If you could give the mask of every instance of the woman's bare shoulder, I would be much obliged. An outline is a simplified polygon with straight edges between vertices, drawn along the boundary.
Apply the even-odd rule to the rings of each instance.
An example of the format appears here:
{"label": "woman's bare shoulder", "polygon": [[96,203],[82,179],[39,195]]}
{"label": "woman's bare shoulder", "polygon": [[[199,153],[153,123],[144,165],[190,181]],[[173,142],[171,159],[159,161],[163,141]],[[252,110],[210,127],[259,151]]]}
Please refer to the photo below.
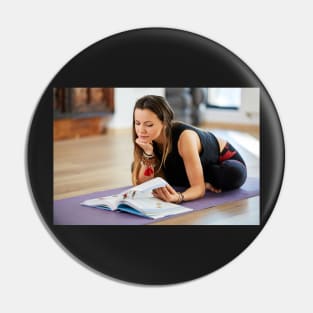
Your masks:
{"label": "woman's bare shoulder", "polygon": [[178,142],[178,149],[180,153],[184,153],[184,151],[188,151],[190,149],[195,149],[199,151],[197,152],[201,151],[201,142],[199,136],[196,131],[195,131],[191,129],[186,129],[180,134]]}

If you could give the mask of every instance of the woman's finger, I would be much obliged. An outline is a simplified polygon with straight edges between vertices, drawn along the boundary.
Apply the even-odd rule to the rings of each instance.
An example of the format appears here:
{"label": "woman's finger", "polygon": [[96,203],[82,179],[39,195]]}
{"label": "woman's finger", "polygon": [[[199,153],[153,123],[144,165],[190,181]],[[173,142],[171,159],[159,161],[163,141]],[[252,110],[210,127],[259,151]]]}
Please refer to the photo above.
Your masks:
{"label": "woman's finger", "polygon": [[160,189],[159,187],[159,192],[161,196],[165,199],[167,199],[168,195],[168,193],[166,189],[166,188],[161,187]]}
{"label": "woman's finger", "polygon": [[166,189],[167,189],[169,193],[173,195],[174,194],[176,194],[176,192],[173,187],[169,186],[171,185],[166,185]]}
{"label": "woman's finger", "polygon": [[156,194],[156,196],[162,200],[167,201],[171,200],[170,199],[170,195],[166,189],[165,187],[160,187],[162,188],[158,188]]}
{"label": "woman's finger", "polygon": [[172,193],[168,190],[167,186],[163,188],[163,192],[166,197],[167,200],[171,200],[170,199]]}
{"label": "woman's finger", "polygon": [[154,196],[162,200],[164,199],[164,195],[163,194],[160,190],[160,188],[156,188],[158,189],[154,189],[153,194]]}
{"label": "woman's finger", "polygon": [[137,137],[135,141],[137,145],[138,145],[145,150],[147,149],[151,149],[152,148],[153,150],[153,146],[152,143],[146,141],[142,141],[142,140],[138,138]]}

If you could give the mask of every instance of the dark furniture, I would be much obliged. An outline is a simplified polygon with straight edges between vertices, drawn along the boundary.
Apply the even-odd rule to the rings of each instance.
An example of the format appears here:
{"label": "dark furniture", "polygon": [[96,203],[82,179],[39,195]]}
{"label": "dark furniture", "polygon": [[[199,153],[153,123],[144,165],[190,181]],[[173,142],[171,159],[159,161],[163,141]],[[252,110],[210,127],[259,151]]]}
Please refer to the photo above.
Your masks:
{"label": "dark furniture", "polygon": [[54,140],[76,138],[101,134],[105,132],[108,118],[114,113],[114,88],[53,88],[53,105],[54,123],[53,134]]}

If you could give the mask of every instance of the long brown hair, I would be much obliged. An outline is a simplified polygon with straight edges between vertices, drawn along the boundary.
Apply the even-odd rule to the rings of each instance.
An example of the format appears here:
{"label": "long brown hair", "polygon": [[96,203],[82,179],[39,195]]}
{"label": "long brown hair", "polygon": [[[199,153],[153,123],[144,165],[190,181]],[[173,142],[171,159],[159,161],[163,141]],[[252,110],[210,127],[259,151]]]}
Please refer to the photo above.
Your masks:
{"label": "long brown hair", "polygon": [[137,137],[135,129],[135,118],[134,114],[136,109],[147,109],[156,114],[159,119],[164,125],[163,132],[165,140],[164,147],[163,145],[161,160],[159,160],[159,165],[155,172],[155,176],[162,176],[161,170],[165,163],[166,158],[171,150],[172,142],[172,135],[171,124],[174,117],[174,113],[172,109],[169,104],[164,97],[153,95],[147,95],[137,100],[134,107],[133,114],[133,128],[132,133],[134,148],[134,160],[132,168],[132,181],[134,185],[136,185],[143,151],[142,148],[137,145],[135,141]]}

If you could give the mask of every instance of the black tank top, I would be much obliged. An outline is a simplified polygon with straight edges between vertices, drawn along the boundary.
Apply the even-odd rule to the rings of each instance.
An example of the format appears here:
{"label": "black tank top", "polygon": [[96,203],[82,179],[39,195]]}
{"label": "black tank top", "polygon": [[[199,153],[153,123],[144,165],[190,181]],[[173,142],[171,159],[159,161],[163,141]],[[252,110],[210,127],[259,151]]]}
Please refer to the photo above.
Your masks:
{"label": "black tank top", "polygon": [[[181,134],[184,130],[191,130],[195,131],[198,135],[200,139],[201,145],[200,158],[204,174],[208,174],[209,169],[210,165],[218,163],[219,153],[219,144],[215,136],[211,133],[181,122],[172,122],[172,144],[171,151],[168,156],[163,167],[164,174],[166,179],[170,185],[175,186],[181,186],[188,187],[190,186],[189,182],[184,165],[183,160],[179,154],[177,145],[179,138]],[[161,159],[161,153],[155,145],[154,150],[158,158]]]}

